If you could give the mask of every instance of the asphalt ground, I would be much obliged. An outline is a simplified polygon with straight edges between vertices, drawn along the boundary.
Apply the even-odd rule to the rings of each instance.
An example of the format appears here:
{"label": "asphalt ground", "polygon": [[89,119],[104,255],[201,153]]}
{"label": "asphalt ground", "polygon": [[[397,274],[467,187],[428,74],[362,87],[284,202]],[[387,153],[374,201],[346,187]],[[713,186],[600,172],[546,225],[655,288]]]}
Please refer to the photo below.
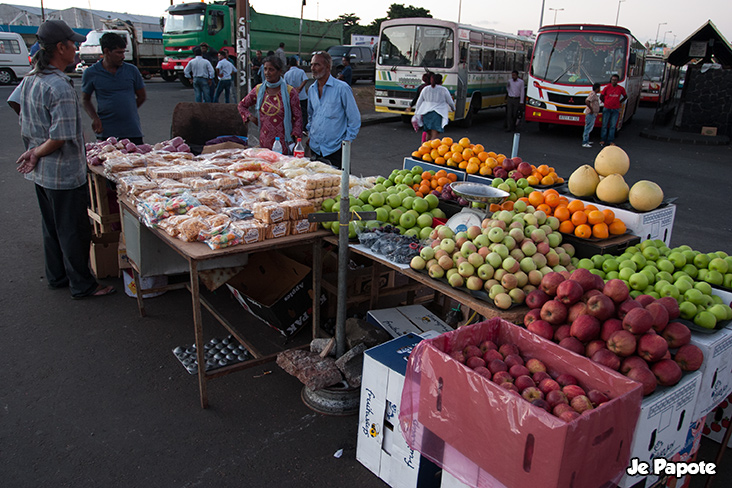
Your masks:
{"label": "asphalt ground", "polygon": [[[33,187],[14,171],[14,161],[23,150],[15,114],[7,107],[0,107],[0,194],[2,231],[0,235],[0,333],[0,485],[11,487],[63,486],[256,487],[380,487],[385,485],[355,460],[357,417],[322,416],[308,409],[300,400],[301,384],[271,363],[209,382],[209,410],[199,408],[196,378],[185,371],[170,351],[193,342],[189,294],[177,290],[146,302],[148,318],[139,318],[135,301],[122,292],[122,279],[102,280],[120,289],[116,296],[73,302],[65,290],[49,291],[44,280],[39,213]],[[653,109],[643,108],[616,140],[631,156],[630,182],[646,178],[658,182],[669,196],[678,196],[672,245],[688,244],[701,251],[732,250],[729,240],[732,222],[727,204],[732,174],[730,146],[696,146],[648,140],[637,135],[651,120]],[[400,121],[364,126],[352,148],[352,173],[366,175],[387,174],[419,145],[420,135]],[[580,148],[581,129],[561,127],[542,133],[534,123],[522,128],[519,156],[533,163],[548,163],[567,176],[580,164],[591,164],[599,149]],[[167,139],[174,103],[193,100],[193,92],[176,83],[148,82],[148,101],[139,109],[147,143]],[[243,311],[225,289],[205,295],[245,333],[269,353],[283,347],[283,338]],[[511,152],[512,135],[503,132],[503,111],[481,113],[470,130],[450,125],[445,133],[453,138],[466,136],[497,152]],[[224,330],[204,311],[205,340],[226,335]],[[719,445],[705,438],[699,458],[711,461]],[[729,461],[715,481],[715,486],[730,486],[732,477]],[[0,98],[6,99],[13,87],[0,87]],[[307,343],[307,333],[298,335],[292,344]],[[705,480],[699,476],[691,486],[702,486]],[[85,132],[92,136],[88,119]],[[342,448],[343,456],[333,457]]]}

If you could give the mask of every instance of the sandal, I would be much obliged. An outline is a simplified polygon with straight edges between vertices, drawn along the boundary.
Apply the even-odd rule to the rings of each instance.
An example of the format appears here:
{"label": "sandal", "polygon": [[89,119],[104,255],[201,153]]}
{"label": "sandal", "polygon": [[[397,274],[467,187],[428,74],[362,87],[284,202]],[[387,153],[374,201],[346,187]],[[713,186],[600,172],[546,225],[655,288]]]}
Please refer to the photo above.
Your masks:
{"label": "sandal", "polygon": [[93,292],[84,295],[72,296],[72,299],[79,300],[86,298],[90,298],[101,297],[115,294],[117,290],[112,286],[104,286],[100,284],[96,288]]}

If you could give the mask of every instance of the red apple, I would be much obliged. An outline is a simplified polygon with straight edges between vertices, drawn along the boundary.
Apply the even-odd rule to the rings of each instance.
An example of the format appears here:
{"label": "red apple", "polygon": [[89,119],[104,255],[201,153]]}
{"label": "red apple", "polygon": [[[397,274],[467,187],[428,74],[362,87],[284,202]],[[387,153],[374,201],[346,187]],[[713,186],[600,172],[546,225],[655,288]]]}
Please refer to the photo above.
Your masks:
{"label": "red apple", "polygon": [[547,412],[551,413],[551,407],[548,402],[544,399],[538,398],[539,399],[532,400],[531,403],[535,406],[541,408]]}
{"label": "red apple", "polygon": [[571,329],[571,325],[565,324],[556,328],[554,332],[553,340],[558,343],[567,337],[571,337],[570,333]]}
{"label": "red apple", "polygon": [[514,383],[518,389],[522,392],[526,389],[530,387],[535,387],[536,385],[532,378],[527,375],[522,375],[515,378]]}
{"label": "red apple", "polygon": [[464,348],[464,351],[466,358],[475,357],[482,357],[483,353],[480,348],[474,345],[469,345]]}
{"label": "red apple", "polygon": [[591,360],[597,363],[616,371],[620,368],[620,358],[608,349],[599,349],[591,358]]}
{"label": "red apple", "polygon": [[541,311],[541,318],[549,323],[553,325],[559,325],[564,323],[567,318],[567,310],[566,306],[557,300],[550,300],[543,305]]}
{"label": "red apple", "polygon": [[469,368],[474,369],[478,368],[479,367],[485,367],[486,363],[485,362],[481,357],[476,356],[472,356],[467,359],[466,364]]}
{"label": "red apple", "polygon": [[595,317],[591,315],[581,315],[572,323],[571,327],[570,334],[581,342],[586,343],[599,337],[601,326],[600,321]]}
{"label": "red apple", "polygon": [[474,369],[476,373],[484,377],[489,380],[493,377],[492,376],[490,372],[487,368],[483,367],[478,367]]}
{"label": "red apple", "polygon": [[496,359],[489,361],[487,366],[488,368],[494,376],[499,372],[503,371],[504,372],[508,372],[508,367],[504,361]]}
{"label": "red apple", "polygon": [[513,383],[514,381],[513,377],[506,371],[499,371],[495,373],[493,373],[493,378],[492,378],[494,382],[500,385],[501,384],[507,382]]}
{"label": "red apple", "polygon": [[552,408],[561,403],[567,404],[569,401],[565,393],[560,390],[552,390],[545,393],[545,398],[546,400]]}
{"label": "red apple", "polygon": [[623,330],[622,325],[622,320],[611,318],[606,320],[602,323],[600,337],[602,340],[607,341],[614,332],[621,330]]}
{"label": "red apple", "polygon": [[540,384],[544,379],[551,379],[551,376],[545,371],[539,371],[537,372],[532,374],[532,378],[536,384]]}
{"label": "red apple", "polygon": [[591,357],[600,349],[607,349],[606,342],[599,339],[591,341],[586,345],[584,355],[587,357]]}
{"label": "red apple", "polygon": [[674,361],[670,359],[664,359],[655,363],[650,367],[657,380],[659,385],[666,386],[673,386],[679,382],[683,374],[679,365]]}
{"label": "red apple", "polygon": [[564,395],[566,402],[560,402],[555,404],[552,408],[552,412],[554,415],[559,417],[562,413],[570,411],[576,413],[573,408],[569,405],[569,401],[566,397],[566,395]]}
{"label": "red apple", "polygon": [[658,333],[660,333],[665,329],[669,322],[669,316],[668,312],[666,308],[663,304],[657,301],[647,305],[645,309],[650,312],[653,318],[653,322],[652,329]]}
{"label": "red apple", "polygon": [[666,297],[662,297],[656,301],[662,304],[666,308],[669,315],[669,320],[673,320],[679,317],[679,305],[677,300],[672,297],[668,296]]}
{"label": "red apple", "polygon": [[529,370],[524,365],[516,364],[509,369],[509,373],[512,377],[517,378],[520,376],[526,375],[530,375],[531,374]]}
{"label": "red apple", "polygon": [[504,359],[504,361],[509,369],[509,371],[511,367],[515,365],[524,365],[524,360],[517,354],[508,354]]}
{"label": "red apple", "polygon": [[497,350],[498,346],[492,341],[488,340],[481,342],[480,347],[481,351],[484,353],[489,350]]}
{"label": "red apple", "polygon": [[577,412],[572,409],[573,410],[561,412],[563,413],[557,416],[562,420],[568,423],[580,417],[582,415]]}
{"label": "red apple", "polygon": [[507,382],[500,383],[500,387],[504,389],[512,392],[519,396],[520,396],[520,393],[518,389],[513,383],[509,382],[505,381]]}
{"label": "red apple", "polygon": [[577,385],[567,385],[562,388],[562,390],[567,396],[570,401],[577,396],[586,395],[585,390],[581,387]]}
{"label": "red apple", "polygon": [[574,304],[569,307],[568,312],[567,323],[572,324],[574,320],[576,320],[579,316],[588,314],[587,304],[583,300]]}
{"label": "red apple", "polygon": [[557,390],[561,391],[561,387],[557,381],[553,379],[549,378],[550,379],[545,379],[541,381],[538,385],[539,388],[546,396],[550,391]]}
{"label": "red apple", "polygon": [[616,355],[622,357],[628,357],[635,353],[637,344],[636,337],[631,332],[624,330],[620,330],[613,333],[607,341],[607,348]]}
{"label": "red apple", "polygon": [[559,273],[557,272],[550,272],[543,276],[539,287],[549,296],[554,297],[556,294],[557,287],[566,279]]}
{"label": "red apple", "polygon": [[642,384],[643,388],[643,396],[649,395],[654,392],[657,386],[658,382],[653,372],[648,367],[636,367],[627,372],[626,376],[631,379]]}
{"label": "red apple", "polygon": [[531,402],[536,399],[544,399],[544,394],[537,387],[533,386],[520,391],[523,398]]}
{"label": "red apple", "polygon": [[457,361],[464,364],[466,360],[466,359],[465,355],[463,351],[454,351],[450,353],[450,356]]}
{"label": "red apple", "polygon": [[617,308],[617,315],[620,320],[623,320],[626,314],[631,310],[635,308],[642,308],[641,304],[636,301],[632,299],[628,299],[621,303]]}
{"label": "red apple", "polygon": [[566,280],[559,284],[556,290],[556,299],[568,306],[572,305],[580,300],[584,292],[582,287],[577,281],[571,280]]}
{"label": "red apple", "polygon": [[632,369],[640,367],[645,368],[650,370],[650,367],[646,361],[639,356],[635,355],[627,357],[621,362],[620,372],[625,375]]}
{"label": "red apple", "polygon": [[574,409],[576,411],[581,414],[586,411],[591,410],[594,408],[591,401],[587,396],[583,395],[579,395],[571,399],[570,404]]}
{"label": "red apple", "polygon": [[578,380],[573,376],[567,373],[559,375],[556,379],[557,383],[558,383],[563,387],[570,385],[578,385]]}
{"label": "red apple", "polygon": [[502,361],[503,360],[503,356],[496,350],[489,349],[484,353],[483,358],[487,365],[488,364],[494,360],[498,360]]}
{"label": "red apple", "polygon": [[583,355],[585,349],[583,344],[577,339],[573,337],[568,337],[559,342],[560,346],[579,355]]}
{"label": "red apple", "polygon": [[527,326],[536,320],[540,320],[541,318],[540,313],[541,315],[541,309],[539,308],[535,308],[537,309],[533,309],[529,310],[524,317],[524,326]]}
{"label": "red apple", "polygon": [[603,294],[607,296],[612,299],[614,303],[619,304],[623,302],[629,298],[629,291],[628,287],[624,281],[619,279],[611,279],[604,285],[603,290]]}
{"label": "red apple", "polygon": [[526,327],[529,331],[535,334],[548,340],[552,340],[555,331],[551,324],[544,320],[535,320]]}
{"label": "red apple", "polygon": [[552,298],[545,292],[541,289],[537,288],[529,293],[525,298],[525,304],[531,309],[539,309],[548,301]]}
{"label": "red apple", "polygon": [[511,354],[520,355],[520,352],[518,348],[515,344],[505,343],[500,346],[498,350],[503,356],[504,358],[509,355]]}
{"label": "red apple", "polygon": [[641,306],[645,308],[645,307],[651,303],[653,303],[656,301],[655,297],[648,295],[644,294],[636,297],[635,300],[641,304]]}
{"label": "red apple", "polygon": [[699,369],[703,363],[704,359],[704,355],[700,348],[692,344],[687,344],[679,348],[674,358],[675,361],[683,371],[695,371]]}
{"label": "red apple", "polygon": [[543,362],[536,358],[532,358],[527,360],[525,365],[532,374],[542,371],[546,372],[546,367]]}
{"label": "red apple", "polygon": [[605,393],[601,391],[596,389],[592,389],[587,392],[587,396],[590,400],[596,406],[609,401],[611,399]]}
{"label": "red apple", "polygon": [[602,294],[592,296],[587,302],[588,310],[589,314],[593,316],[602,322],[614,316],[615,314],[615,304],[610,298]]}
{"label": "red apple", "polygon": [[638,340],[637,347],[637,352],[640,357],[650,363],[661,360],[668,351],[668,344],[662,336],[655,334],[642,334]]}
{"label": "red apple", "polygon": [[593,289],[586,291],[582,298],[582,301],[586,303],[590,300],[589,299],[593,297],[598,295],[602,295],[602,292],[596,289]]}
{"label": "red apple", "polygon": [[690,343],[691,338],[691,333],[689,329],[685,324],[678,322],[670,322],[661,334],[668,343],[670,349],[675,349]]}
{"label": "red apple", "polygon": [[596,282],[593,274],[589,270],[582,268],[578,268],[572,272],[570,280],[577,281],[582,287],[585,292],[596,288]]}
{"label": "red apple", "polygon": [[650,312],[649,312],[643,308],[634,308],[627,313],[623,319],[623,328],[628,331],[634,334],[644,334],[652,328],[653,322],[653,318]]}

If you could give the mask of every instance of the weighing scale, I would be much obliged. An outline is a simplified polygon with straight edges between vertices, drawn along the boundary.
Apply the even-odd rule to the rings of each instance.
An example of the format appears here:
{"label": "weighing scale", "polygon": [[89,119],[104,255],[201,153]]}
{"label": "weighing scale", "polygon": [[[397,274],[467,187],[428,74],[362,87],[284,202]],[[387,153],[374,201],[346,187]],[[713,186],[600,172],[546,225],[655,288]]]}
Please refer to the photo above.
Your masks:
{"label": "weighing scale", "polygon": [[[509,193],[482,183],[466,182],[453,182],[451,185],[452,192],[470,202],[489,204],[502,204],[509,195]],[[491,214],[487,209],[465,207],[458,213],[454,215],[447,221],[446,225],[456,233],[466,231],[470,227],[475,225],[480,227],[483,220]]]}

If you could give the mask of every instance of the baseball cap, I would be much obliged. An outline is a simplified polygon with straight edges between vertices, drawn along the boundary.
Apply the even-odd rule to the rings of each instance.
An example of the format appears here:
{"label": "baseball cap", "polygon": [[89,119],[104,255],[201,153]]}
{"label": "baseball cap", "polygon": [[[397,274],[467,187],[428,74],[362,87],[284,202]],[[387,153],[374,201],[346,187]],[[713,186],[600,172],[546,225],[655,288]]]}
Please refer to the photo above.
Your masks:
{"label": "baseball cap", "polygon": [[42,43],[47,44],[55,44],[62,41],[71,40],[75,42],[82,42],[86,40],[85,36],[75,33],[63,20],[50,20],[43,23],[38,29],[37,36]]}

